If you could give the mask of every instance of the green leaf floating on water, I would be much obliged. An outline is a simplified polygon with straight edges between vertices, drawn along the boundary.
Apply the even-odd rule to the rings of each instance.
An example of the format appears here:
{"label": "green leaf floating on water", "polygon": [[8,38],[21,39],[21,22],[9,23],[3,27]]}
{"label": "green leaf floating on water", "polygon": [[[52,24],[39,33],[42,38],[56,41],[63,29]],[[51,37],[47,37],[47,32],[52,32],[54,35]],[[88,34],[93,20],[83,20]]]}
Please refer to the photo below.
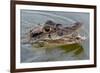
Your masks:
{"label": "green leaf floating on water", "polygon": [[83,52],[84,49],[83,48],[81,45],[76,43],[77,44],[71,44],[59,46],[59,48],[63,49],[66,53],[74,51],[73,53],[76,55],[77,55]]}
{"label": "green leaf floating on water", "polygon": [[60,44],[60,45],[49,43],[49,44],[45,42],[39,42],[35,44],[33,44],[33,47],[40,48],[45,48],[49,49],[53,48],[51,49],[58,48],[64,50],[65,53],[73,52],[74,55],[78,55],[83,52],[84,49],[83,49],[82,45],[78,44],[79,43],[69,44]]}
{"label": "green leaf floating on water", "polygon": [[77,55],[83,52],[85,50],[81,47],[77,49],[78,50],[73,53],[76,55]]}

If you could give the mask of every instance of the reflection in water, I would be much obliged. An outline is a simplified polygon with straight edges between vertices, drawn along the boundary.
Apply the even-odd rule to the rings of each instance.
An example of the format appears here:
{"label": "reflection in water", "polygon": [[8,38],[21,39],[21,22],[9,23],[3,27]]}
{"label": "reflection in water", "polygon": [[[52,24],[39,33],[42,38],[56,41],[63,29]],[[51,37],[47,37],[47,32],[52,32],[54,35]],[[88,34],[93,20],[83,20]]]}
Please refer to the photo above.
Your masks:
{"label": "reflection in water", "polygon": [[[80,44],[75,44],[77,43],[66,45],[66,44],[58,46],[53,46],[49,44],[51,43],[45,45],[44,47],[43,44],[43,43],[29,44],[31,43],[27,42],[27,36],[30,29],[40,23],[43,23],[48,20],[52,20],[59,23],[66,25],[72,24],[74,21],[70,19],[71,18],[77,21],[81,21],[85,22],[84,25],[85,28],[86,26],[85,30],[84,28],[85,32],[83,31],[84,30],[80,31],[80,34],[85,35],[88,37],[89,37],[89,34],[87,29],[89,29],[87,25],[90,23],[86,20],[89,20],[89,14],[87,13],[79,13],[63,12],[56,12],[56,11],[54,12],[50,11],[52,12],[46,11],[35,11],[25,10],[21,10],[21,62],[39,62],[56,61],[60,61],[77,60],[82,60],[89,59],[89,38],[85,39],[87,40],[85,41]],[[57,15],[61,15],[57,17],[56,17]],[[54,15],[56,14],[56,16],[52,16]],[[62,19],[64,16],[64,20]],[[66,18],[66,23],[65,21]],[[87,31],[87,34],[84,33],[86,33]],[[67,18],[68,16],[69,18]],[[42,44],[42,46],[40,45]],[[82,17],[83,16],[85,17]]]}

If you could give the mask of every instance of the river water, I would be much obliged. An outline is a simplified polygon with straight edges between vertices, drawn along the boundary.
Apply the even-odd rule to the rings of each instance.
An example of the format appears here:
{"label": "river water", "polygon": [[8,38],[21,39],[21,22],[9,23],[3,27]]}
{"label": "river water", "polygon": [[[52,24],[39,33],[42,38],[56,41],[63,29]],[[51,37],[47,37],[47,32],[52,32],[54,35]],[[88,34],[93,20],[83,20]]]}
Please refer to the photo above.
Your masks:
{"label": "river water", "polygon": [[[72,12],[68,12],[52,11],[44,11],[28,10],[21,10],[21,21],[20,23],[21,29],[20,33],[21,37],[21,62],[40,62],[55,61],[61,61],[76,60],[84,60],[89,59],[89,13]],[[55,22],[63,24],[65,26],[69,26],[74,25],[72,24],[78,21],[83,23],[83,26],[81,30],[80,29],[80,34],[84,36],[86,36],[87,39],[83,42],[80,44],[83,46],[84,50],[82,53],[77,56],[73,56],[71,52],[67,53],[64,52],[64,50],[57,48],[49,49],[43,48],[45,49],[39,48],[33,48],[31,44],[27,43],[25,43],[27,40],[26,35],[27,37],[27,34],[31,28],[32,28],[38,24],[40,24],[46,22],[47,20],[51,20]]]}

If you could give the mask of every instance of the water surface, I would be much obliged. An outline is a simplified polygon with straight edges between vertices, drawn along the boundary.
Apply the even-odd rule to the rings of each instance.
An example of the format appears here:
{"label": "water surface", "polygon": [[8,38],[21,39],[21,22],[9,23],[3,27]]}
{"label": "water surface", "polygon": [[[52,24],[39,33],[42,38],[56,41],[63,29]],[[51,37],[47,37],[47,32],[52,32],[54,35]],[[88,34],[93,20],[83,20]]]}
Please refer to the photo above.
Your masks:
{"label": "water surface", "polygon": [[[28,10],[21,10],[21,23],[20,21],[21,25],[20,24],[21,28],[21,32],[20,30],[21,38],[21,62],[40,62],[55,61],[62,61],[77,60],[84,60],[89,59],[89,13],[84,13],[80,12],[82,13],[76,12],[68,12],[52,11],[44,11]],[[47,20],[51,20],[56,22],[59,23],[60,23],[66,26],[70,26],[74,24],[73,23],[78,21],[83,23],[83,27],[80,31],[81,36],[82,35],[84,35],[88,38],[83,42],[81,44],[83,48],[82,52],[79,54],[75,56],[73,56],[73,51],[71,52],[72,51],[68,52],[65,52],[65,50],[60,48],[53,48],[49,49],[45,48],[34,48],[31,44],[27,43],[25,43],[27,40],[27,34],[31,28],[32,28],[38,24],[40,24],[46,22]]]}

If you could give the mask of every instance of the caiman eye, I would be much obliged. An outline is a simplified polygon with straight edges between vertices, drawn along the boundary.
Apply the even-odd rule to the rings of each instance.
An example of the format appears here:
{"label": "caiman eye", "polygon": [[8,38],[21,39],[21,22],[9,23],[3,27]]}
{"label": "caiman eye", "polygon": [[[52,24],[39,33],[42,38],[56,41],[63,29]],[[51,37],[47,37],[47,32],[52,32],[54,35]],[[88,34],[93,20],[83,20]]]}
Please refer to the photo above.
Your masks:
{"label": "caiman eye", "polygon": [[51,29],[50,26],[46,26],[43,28],[45,32],[50,32]]}

